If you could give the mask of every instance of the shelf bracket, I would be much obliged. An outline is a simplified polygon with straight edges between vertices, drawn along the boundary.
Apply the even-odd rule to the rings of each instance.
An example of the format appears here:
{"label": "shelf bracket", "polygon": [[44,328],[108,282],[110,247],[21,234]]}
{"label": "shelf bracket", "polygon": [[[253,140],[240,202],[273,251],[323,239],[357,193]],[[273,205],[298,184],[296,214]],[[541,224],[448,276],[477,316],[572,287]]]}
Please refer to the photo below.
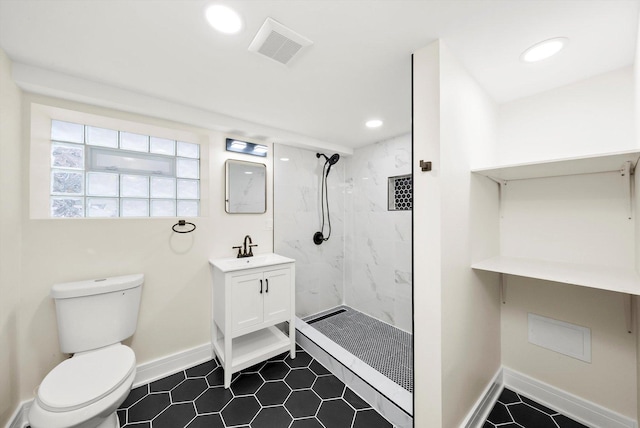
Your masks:
{"label": "shelf bracket", "polygon": [[625,161],[620,170],[621,176],[625,178],[624,181],[624,191],[628,198],[628,219],[632,218],[633,193],[632,190],[632,179],[633,169],[631,165],[631,161]]}
{"label": "shelf bracket", "polygon": [[627,332],[631,334],[634,330],[634,326],[636,314],[635,305],[635,300],[634,296],[630,294],[626,294],[624,297],[624,304]]}
{"label": "shelf bracket", "polygon": [[498,184],[498,188],[499,192],[498,194],[499,212],[500,218],[503,218],[503,202],[505,189],[505,186],[509,183],[505,180],[499,179],[489,176],[486,177]]}
{"label": "shelf bracket", "polygon": [[502,304],[506,304],[506,281],[505,274],[501,273],[499,274],[500,280],[499,278],[500,284],[500,299],[502,303]]}

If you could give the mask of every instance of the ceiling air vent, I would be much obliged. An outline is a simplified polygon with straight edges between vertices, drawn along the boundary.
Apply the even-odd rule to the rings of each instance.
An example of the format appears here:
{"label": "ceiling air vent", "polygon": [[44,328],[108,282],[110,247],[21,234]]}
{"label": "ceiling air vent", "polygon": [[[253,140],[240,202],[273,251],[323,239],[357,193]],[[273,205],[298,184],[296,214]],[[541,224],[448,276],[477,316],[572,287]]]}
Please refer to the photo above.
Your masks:
{"label": "ceiling air vent", "polygon": [[311,45],[313,42],[281,24],[271,18],[267,18],[250,45],[248,49],[266,56],[282,64],[287,65],[300,51],[303,47]]}

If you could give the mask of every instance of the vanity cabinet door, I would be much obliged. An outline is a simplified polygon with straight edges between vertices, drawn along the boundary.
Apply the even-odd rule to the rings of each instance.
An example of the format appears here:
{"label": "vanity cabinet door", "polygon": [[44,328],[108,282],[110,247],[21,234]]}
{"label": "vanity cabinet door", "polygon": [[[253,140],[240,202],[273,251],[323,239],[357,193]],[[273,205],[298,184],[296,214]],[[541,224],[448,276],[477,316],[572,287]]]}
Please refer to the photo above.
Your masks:
{"label": "vanity cabinet door", "polygon": [[232,307],[231,311],[232,331],[235,331],[256,325],[263,322],[263,306],[264,284],[262,272],[257,274],[253,274],[233,276],[231,280],[231,285]]}
{"label": "vanity cabinet door", "polygon": [[265,283],[264,304],[264,322],[270,321],[290,319],[291,285],[291,270],[288,268],[264,272]]}

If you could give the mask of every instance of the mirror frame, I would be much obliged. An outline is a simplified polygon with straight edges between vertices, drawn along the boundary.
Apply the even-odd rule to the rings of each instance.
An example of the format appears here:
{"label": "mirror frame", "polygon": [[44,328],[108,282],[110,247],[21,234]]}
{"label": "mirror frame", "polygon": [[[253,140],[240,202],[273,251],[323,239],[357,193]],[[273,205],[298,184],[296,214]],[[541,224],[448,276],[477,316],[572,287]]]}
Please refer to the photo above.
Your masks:
{"label": "mirror frame", "polygon": [[[266,164],[235,159],[227,159],[225,162],[225,212],[228,214],[263,214],[267,212],[267,183]],[[264,170],[264,210],[260,211],[240,212],[230,211],[231,184],[230,173],[230,166],[235,164],[238,165],[243,165],[255,167],[261,166]]]}

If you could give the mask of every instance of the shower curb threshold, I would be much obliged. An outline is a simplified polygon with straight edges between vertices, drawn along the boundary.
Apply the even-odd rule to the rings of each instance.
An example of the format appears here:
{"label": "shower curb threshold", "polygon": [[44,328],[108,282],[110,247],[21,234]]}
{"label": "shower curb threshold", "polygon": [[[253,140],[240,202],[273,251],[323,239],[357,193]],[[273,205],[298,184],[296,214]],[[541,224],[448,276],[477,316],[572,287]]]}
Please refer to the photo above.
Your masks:
{"label": "shower curb threshold", "polygon": [[413,428],[413,397],[411,393],[395,383],[344,349],[299,318],[296,318],[296,341],[313,357],[321,363],[350,388],[360,395],[397,428]]}

